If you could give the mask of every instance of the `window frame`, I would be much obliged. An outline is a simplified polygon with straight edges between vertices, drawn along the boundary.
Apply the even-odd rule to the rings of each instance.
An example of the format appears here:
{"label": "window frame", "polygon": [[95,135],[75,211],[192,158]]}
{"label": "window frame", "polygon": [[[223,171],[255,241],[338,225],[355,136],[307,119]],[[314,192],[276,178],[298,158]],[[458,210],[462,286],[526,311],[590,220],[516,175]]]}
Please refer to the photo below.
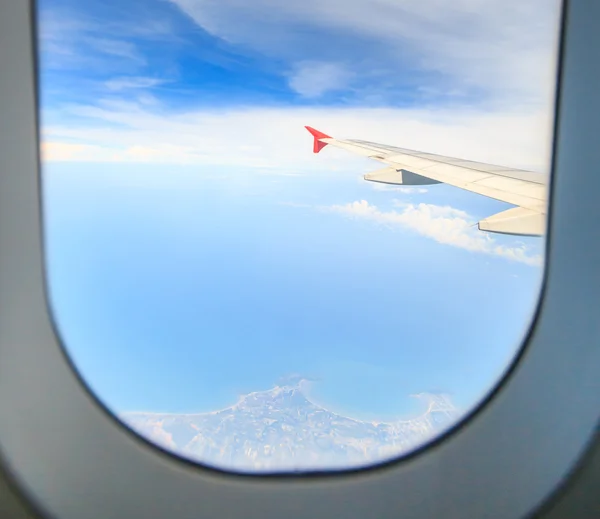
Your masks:
{"label": "window frame", "polygon": [[600,216],[600,174],[588,165],[600,164],[600,149],[593,137],[600,134],[600,60],[596,59],[600,41],[595,22],[600,21],[600,3],[584,0],[567,0],[564,5],[558,92],[544,283],[538,309],[519,358],[489,397],[457,426],[412,455],[371,468],[340,473],[276,476],[230,474],[177,458],[140,437],[119,422],[87,389],[62,349],[47,303],[44,275],[38,143],[34,2],[29,0],[0,0],[0,158],[0,350],[0,463],[39,511],[54,517],[80,519],[102,517],[171,517],[286,518],[330,517],[386,519],[399,516],[415,518],[522,517],[536,508],[575,466],[598,426],[600,415],[600,315],[595,305],[600,289],[600,242],[593,241]]}

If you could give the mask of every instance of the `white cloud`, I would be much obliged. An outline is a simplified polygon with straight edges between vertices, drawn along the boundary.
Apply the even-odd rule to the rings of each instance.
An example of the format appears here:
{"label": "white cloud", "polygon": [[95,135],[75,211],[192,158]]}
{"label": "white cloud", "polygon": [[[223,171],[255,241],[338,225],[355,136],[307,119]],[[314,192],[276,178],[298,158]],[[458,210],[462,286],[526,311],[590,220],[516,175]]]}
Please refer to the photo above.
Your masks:
{"label": "white cloud", "polygon": [[117,146],[113,143],[107,145],[85,144],[48,140],[41,143],[41,156],[43,161],[52,162],[86,162],[109,163],[152,163],[175,164],[195,164],[201,161],[201,156],[195,153],[194,149],[189,147],[166,144],[162,144],[155,146],[131,145]]}
{"label": "white cloud", "polygon": [[106,147],[96,145],[61,142],[57,142],[50,140],[41,142],[40,150],[42,160],[46,162],[61,162],[65,161],[69,162],[74,161],[84,162],[88,161],[93,162],[104,162],[109,161],[109,154],[106,153]]}
{"label": "white cloud", "polygon": [[89,16],[79,9],[61,8],[56,5],[39,6],[38,15],[38,35],[43,67],[47,69],[76,69],[82,78],[86,77],[85,71],[93,71],[96,77],[100,74],[130,74],[134,71],[140,71],[147,65],[143,52],[144,41],[180,41],[180,37],[169,20],[156,18],[150,9],[142,15],[138,12],[134,24],[128,16],[113,16],[107,11],[107,17]]}
{"label": "white cloud", "polygon": [[291,88],[303,96],[309,98],[313,98],[318,97],[327,92],[346,88],[353,75],[346,67],[338,63],[316,62],[309,61],[297,63],[289,78],[289,84]]}
{"label": "white cloud", "polygon": [[105,82],[105,86],[108,90],[117,91],[128,89],[139,89],[150,88],[164,83],[165,80],[156,78],[139,76],[124,77],[120,77],[114,78]]}
{"label": "white cloud", "polygon": [[440,206],[429,204],[401,204],[402,211],[383,211],[363,200],[343,205],[333,205],[322,209],[354,218],[361,218],[393,227],[395,226],[410,229],[424,236],[431,238],[440,243],[475,252],[499,256],[529,265],[538,266],[542,264],[542,257],[538,255],[530,255],[524,245],[515,246],[511,247],[499,244],[488,233],[480,232],[473,226],[476,222],[464,211],[447,206]]}
{"label": "white cloud", "polygon": [[[171,0],[206,31],[231,43],[247,47],[266,55],[294,62],[303,60],[352,61],[355,73],[370,74],[383,67],[397,75],[402,74],[408,64],[421,70],[434,71],[451,82],[444,87],[456,95],[469,88],[480,88],[497,101],[507,104],[538,103],[550,105],[553,91],[560,7],[560,0],[422,0],[355,0],[349,3],[345,0],[304,0],[300,2],[281,2],[277,0],[230,0],[219,2],[208,0]],[[441,87],[439,78],[433,78],[433,83],[425,86]]]}
{"label": "white cloud", "polygon": [[[462,110],[274,108],[262,107],[193,111],[176,114],[162,113],[158,107],[115,101],[97,106],[75,105],[63,113],[63,124],[48,124],[42,128],[42,154],[45,161],[124,162],[242,166],[262,173],[277,172],[288,175],[311,170],[346,170],[350,176],[372,164],[373,169],[380,168],[380,164],[328,146],[318,155],[312,154],[312,139],[303,126],[308,123],[335,136],[365,139],[488,162],[547,171],[550,146],[549,115],[542,112],[535,115],[466,112]],[[363,200],[349,204],[334,206],[325,209],[344,215],[366,219],[393,227],[407,228],[442,243],[469,250],[500,256],[531,265],[540,265],[541,256],[531,256],[524,245],[508,247],[499,243],[488,234],[471,227],[475,222],[467,213],[454,208],[425,204],[414,205],[396,201],[394,211],[383,211]],[[69,113],[88,119],[84,125],[76,124],[67,118]]]}
{"label": "white cloud", "polygon": [[143,63],[145,63],[145,60],[139,53],[136,46],[133,43],[126,41],[106,38],[88,37],[85,42],[99,52],[113,56],[125,58]]}
{"label": "white cloud", "polygon": [[[64,148],[73,144],[91,146],[99,151],[86,158],[92,161],[118,160],[119,153],[123,161],[216,164],[281,169],[293,173],[310,169],[360,171],[380,168],[380,164],[328,146],[317,155],[312,153],[312,139],[303,126],[308,124],[338,138],[357,138],[419,150],[510,166],[548,171],[551,137],[551,114],[541,110],[534,114],[510,113],[485,113],[460,109],[428,110],[409,108],[405,109],[291,108],[259,107],[196,110],[179,113],[167,113],[159,106],[105,100],[98,105],[74,105],[64,108],[59,115],[45,117],[42,138],[48,148],[63,146],[61,154],[49,154],[49,161],[58,156],[65,157]],[[83,147],[71,154],[72,160],[81,160]]]}

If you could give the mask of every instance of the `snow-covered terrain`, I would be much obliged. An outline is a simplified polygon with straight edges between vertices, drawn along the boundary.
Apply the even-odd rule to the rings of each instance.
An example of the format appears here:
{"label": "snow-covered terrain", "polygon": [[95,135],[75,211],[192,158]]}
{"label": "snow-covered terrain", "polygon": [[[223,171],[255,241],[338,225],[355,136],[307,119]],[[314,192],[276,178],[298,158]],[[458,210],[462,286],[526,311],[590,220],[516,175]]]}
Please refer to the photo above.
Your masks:
{"label": "snow-covered terrain", "polygon": [[427,411],[421,416],[408,420],[389,422],[372,422],[356,420],[336,414],[311,402],[297,385],[287,385],[245,395],[233,406],[216,412],[196,414],[124,413],[119,417],[141,435],[181,456],[220,468],[241,471],[310,470],[359,467],[406,453],[431,438],[456,421],[459,414],[446,396],[427,393],[413,395],[427,401]]}

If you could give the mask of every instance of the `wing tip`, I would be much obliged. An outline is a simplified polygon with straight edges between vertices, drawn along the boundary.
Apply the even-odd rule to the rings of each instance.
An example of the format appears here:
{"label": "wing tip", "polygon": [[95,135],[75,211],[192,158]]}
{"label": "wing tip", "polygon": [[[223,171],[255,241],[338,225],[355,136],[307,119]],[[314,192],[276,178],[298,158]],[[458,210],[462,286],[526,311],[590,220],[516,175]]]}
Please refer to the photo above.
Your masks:
{"label": "wing tip", "polygon": [[332,137],[311,127],[306,125],[305,127],[313,137],[314,139],[313,149],[313,153],[319,153],[327,144],[326,142],[322,142],[321,139],[331,139]]}

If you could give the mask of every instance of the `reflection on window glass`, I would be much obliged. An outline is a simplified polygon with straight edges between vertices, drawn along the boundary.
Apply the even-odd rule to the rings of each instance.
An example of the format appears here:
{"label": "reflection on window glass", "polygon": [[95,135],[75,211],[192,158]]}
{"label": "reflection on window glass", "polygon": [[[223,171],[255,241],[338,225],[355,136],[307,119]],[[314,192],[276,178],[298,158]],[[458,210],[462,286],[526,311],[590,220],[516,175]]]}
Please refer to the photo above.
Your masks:
{"label": "reflection on window glass", "polygon": [[490,392],[516,355],[538,299],[542,273],[560,1],[380,0],[277,2],[270,0],[89,0],[42,0],[38,2],[42,147],[47,266],[51,305],[65,347],[84,380],[104,405],[140,434],[176,454],[223,469],[249,471],[335,469],[365,466],[405,454],[456,423]]}

